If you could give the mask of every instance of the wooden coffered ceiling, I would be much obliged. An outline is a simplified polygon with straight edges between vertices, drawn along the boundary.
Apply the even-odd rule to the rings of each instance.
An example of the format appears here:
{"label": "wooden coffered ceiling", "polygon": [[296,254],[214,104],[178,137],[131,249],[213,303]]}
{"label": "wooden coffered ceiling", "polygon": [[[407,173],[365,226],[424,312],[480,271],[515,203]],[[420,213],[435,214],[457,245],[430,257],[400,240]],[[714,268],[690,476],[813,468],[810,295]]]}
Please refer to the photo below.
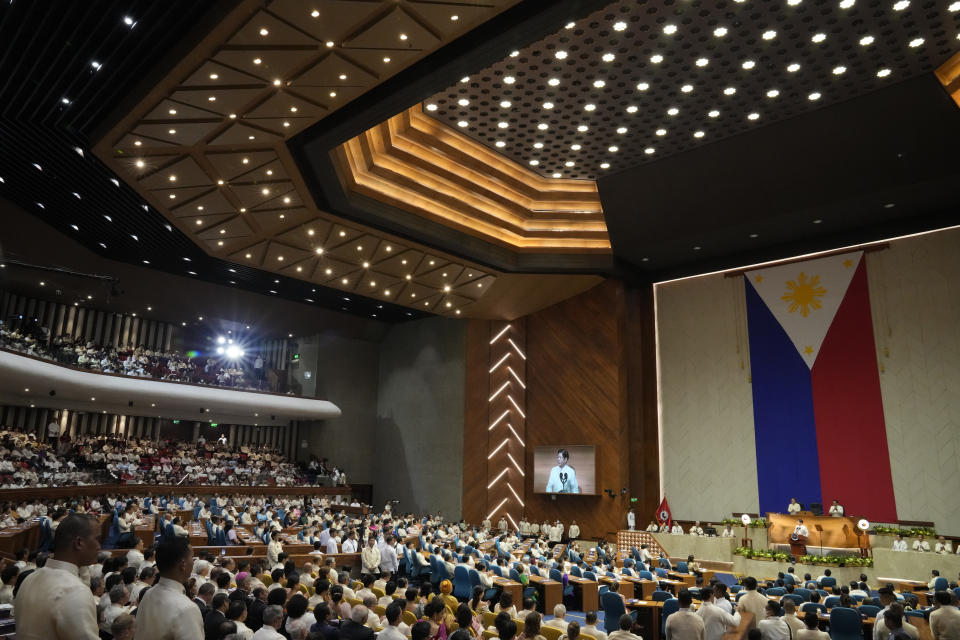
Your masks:
{"label": "wooden coffered ceiling", "polygon": [[431,312],[455,315],[484,295],[499,275],[475,265],[343,220],[315,207],[285,141],[416,61],[513,4],[518,0],[486,0],[466,3],[429,0],[246,0],[227,16],[94,146],[95,153],[170,221],[212,256],[325,286]]}
{"label": "wooden coffered ceiling", "polygon": [[609,253],[610,243],[595,182],[591,180],[568,180],[545,178],[424,114],[419,104],[343,143],[336,151],[337,169],[345,189],[520,251],[569,251]]}

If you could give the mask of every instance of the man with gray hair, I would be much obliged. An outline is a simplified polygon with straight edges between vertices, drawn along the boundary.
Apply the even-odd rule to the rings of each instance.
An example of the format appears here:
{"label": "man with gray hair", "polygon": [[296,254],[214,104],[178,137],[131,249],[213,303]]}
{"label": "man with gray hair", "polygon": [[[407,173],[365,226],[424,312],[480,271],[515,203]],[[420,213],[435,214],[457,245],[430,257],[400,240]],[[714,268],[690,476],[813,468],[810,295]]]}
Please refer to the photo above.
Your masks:
{"label": "man with gray hair", "polygon": [[129,593],[124,583],[113,585],[109,592],[110,605],[105,608],[103,612],[103,621],[99,628],[106,633],[111,633],[111,627],[113,622],[120,614],[129,612],[129,608],[126,605],[129,599]]}
{"label": "man with gray hair", "polygon": [[270,605],[265,608],[263,612],[263,626],[255,632],[251,640],[286,640],[277,630],[281,626],[283,618],[283,608],[278,605]]}
{"label": "man with gray hair", "polygon": [[365,625],[369,615],[369,611],[366,606],[359,604],[352,609],[350,619],[342,621],[339,630],[339,636],[341,640],[374,640],[374,631]]}
{"label": "man with gray hair", "polygon": [[544,626],[548,626],[560,629],[564,632],[568,631],[569,622],[565,620],[566,608],[563,604],[557,604],[554,608],[554,618],[547,622],[546,622]]}

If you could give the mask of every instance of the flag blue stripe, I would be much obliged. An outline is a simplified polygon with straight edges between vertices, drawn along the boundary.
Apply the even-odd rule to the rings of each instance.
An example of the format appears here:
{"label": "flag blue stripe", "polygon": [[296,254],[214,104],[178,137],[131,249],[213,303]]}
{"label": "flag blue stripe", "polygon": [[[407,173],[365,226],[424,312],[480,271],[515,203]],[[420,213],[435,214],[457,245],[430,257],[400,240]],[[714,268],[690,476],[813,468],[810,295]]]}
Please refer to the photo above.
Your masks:
{"label": "flag blue stripe", "polygon": [[760,513],[786,511],[790,498],[794,497],[806,507],[812,502],[822,503],[818,452],[810,370],[781,326],[749,281],[745,278],[746,300],[752,383]]}

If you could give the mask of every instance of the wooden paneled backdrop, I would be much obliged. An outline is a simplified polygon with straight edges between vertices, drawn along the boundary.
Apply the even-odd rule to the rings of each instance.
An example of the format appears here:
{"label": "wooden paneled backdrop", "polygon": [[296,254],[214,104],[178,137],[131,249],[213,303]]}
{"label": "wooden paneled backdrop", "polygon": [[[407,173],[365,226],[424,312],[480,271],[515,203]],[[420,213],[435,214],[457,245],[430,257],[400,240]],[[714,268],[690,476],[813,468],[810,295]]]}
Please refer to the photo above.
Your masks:
{"label": "wooden paneled backdrop", "polygon": [[[656,509],[660,496],[652,288],[631,289],[618,281],[609,280],[584,293],[510,323],[522,328],[526,343],[525,440],[523,515],[530,521],[561,520],[567,527],[576,519],[583,538],[608,537],[624,525],[632,496],[638,522],[644,522]],[[463,517],[477,523],[499,505],[503,495],[496,485],[488,490],[487,484],[501,471],[486,458],[502,438],[489,437],[489,398],[500,385],[490,371],[491,339],[504,322],[470,321],[467,351],[467,392],[464,443]],[[593,444],[596,448],[598,496],[535,494],[532,482],[534,446],[564,444]],[[603,489],[612,489],[613,499]],[[498,511],[492,519],[495,523],[500,516]]]}

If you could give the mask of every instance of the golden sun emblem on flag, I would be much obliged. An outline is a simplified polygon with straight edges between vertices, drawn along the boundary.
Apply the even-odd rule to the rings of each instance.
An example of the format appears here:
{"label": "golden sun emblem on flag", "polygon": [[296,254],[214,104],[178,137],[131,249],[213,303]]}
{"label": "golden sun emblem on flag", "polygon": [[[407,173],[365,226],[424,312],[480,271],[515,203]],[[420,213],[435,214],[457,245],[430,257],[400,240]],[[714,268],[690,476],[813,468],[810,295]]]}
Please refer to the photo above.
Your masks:
{"label": "golden sun emblem on flag", "polygon": [[828,291],[820,283],[820,276],[814,275],[808,281],[806,273],[801,272],[797,281],[790,280],[785,283],[788,289],[781,299],[786,302],[790,303],[789,312],[793,313],[799,309],[802,316],[807,317],[810,311],[822,308],[819,298],[823,297]]}

